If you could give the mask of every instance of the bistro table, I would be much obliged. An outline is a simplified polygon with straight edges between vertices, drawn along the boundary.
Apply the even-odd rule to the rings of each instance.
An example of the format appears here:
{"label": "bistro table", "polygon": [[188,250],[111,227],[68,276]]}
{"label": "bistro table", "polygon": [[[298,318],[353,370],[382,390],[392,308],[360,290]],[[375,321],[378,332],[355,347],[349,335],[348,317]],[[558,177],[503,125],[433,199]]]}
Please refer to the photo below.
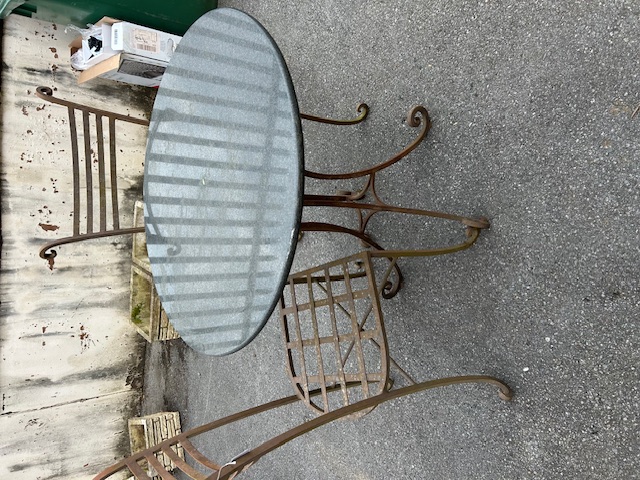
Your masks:
{"label": "bistro table", "polygon": [[[376,174],[401,160],[418,146],[432,126],[426,107],[418,105],[408,111],[407,126],[420,128],[417,138],[400,152],[373,167],[346,173],[322,173],[304,169],[301,119],[340,125],[357,124],[366,118],[369,107],[360,103],[356,119],[335,120],[300,114],[290,75],[281,52],[267,31],[254,18],[237,10],[225,8],[210,11],[195,22],[180,42],[166,70],[157,95],[150,125],[144,179],[145,218],[148,251],[154,283],[168,318],[187,344],[204,354],[221,355],[232,353],[247,345],[267,322],[281,295],[289,273],[299,232],[322,231],[352,235],[374,250],[384,250],[366,230],[370,219],[379,212],[433,217],[456,222],[477,232],[471,241],[443,248],[410,250],[385,250],[386,258],[451,253],[471,245],[481,229],[489,228],[489,221],[434,211],[402,207],[383,202],[376,191]],[[355,229],[327,222],[301,222],[302,208],[346,208],[356,212],[360,225]],[[304,178],[325,181],[364,180],[364,185],[356,191],[339,191],[329,196],[304,193]],[[394,261],[395,279],[386,283],[382,295],[387,299],[396,294],[403,280],[400,270]]]}
{"label": "bistro table", "polygon": [[237,10],[224,8],[211,11],[200,18],[185,34],[164,74],[154,105],[149,132],[144,178],[145,219],[148,251],[154,283],[168,317],[185,342],[199,352],[214,355],[229,354],[247,345],[263,327],[276,306],[289,272],[300,227],[303,187],[303,150],[299,111],[291,79],[281,52],[267,31],[251,17]]}

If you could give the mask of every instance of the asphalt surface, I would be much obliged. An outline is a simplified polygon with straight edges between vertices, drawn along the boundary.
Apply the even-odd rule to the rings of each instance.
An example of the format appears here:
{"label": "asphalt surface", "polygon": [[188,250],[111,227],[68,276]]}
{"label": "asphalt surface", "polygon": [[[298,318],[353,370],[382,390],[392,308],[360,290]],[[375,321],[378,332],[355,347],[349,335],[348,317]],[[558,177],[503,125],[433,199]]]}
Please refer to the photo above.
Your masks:
{"label": "asphalt surface", "polygon": [[[275,38],[288,63],[302,112],[342,117],[351,115],[360,100],[371,105],[371,116],[361,125],[344,128],[304,123],[306,164],[311,168],[341,171],[382,161],[411,141],[416,134],[403,120],[411,105],[426,105],[434,125],[421,147],[378,179],[381,195],[405,205],[489,218],[492,224],[472,249],[454,255],[404,261],[405,287],[384,307],[391,352],[419,380],[476,373],[498,376],[514,387],[515,396],[511,404],[500,401],[491,386],[458,386],[427,392],[384,404],[362,419],[336,422],[292,442],[261,459],[243,478],[373,479],[392,478],[459,479],[640,479],[640,337],[639,152],[640,106],[639,3],[630,1],[566,2],[439,1],[431,2],[271,2],[221,1],[219,5],[237,7],[257,18]],[[238,353],[220,358],[198,355],[179,340],[149,346],[147,350],[143,413],[179,409],[184,429],[292,393],[285,371],[278,321],[275,315],[255,341]],[[296,404],[218,436],[211,444],[223,461],[259,441],[314,415]],[[447,244],[460,231],[440,221],[402,226],[390,219],[371,222],[377,240],[415,245]],[[307,234],[299,245],[294,268],[326,261],[359,249],[355,241],[334,236]]]}

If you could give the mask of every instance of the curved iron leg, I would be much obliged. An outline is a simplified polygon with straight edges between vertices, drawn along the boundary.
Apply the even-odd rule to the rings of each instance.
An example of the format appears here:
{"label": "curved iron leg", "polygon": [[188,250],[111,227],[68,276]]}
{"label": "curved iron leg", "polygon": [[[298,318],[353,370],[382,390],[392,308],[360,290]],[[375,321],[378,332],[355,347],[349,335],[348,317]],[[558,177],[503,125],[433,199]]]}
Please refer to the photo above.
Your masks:
{"label": "curved iron leg", "polygon": [[341,174],[327,174],[306,170],[303,172],[306,177],[325,180],[334,180],[358,178],[366,176],[384,169],[394,164],[406,156],[416,148],[422,142],[432,125],[428,112],[424,106],[417,105],[410,110],[407,117],[407,124],[412,127],[416,127],[423,126],[417,138],[410,144],[402,150],[387,160],[369,168],[358,171]]}
{"label": "curved iron leg", "polygon": [[54,260],[57,255],[57,251],[53,248],[59,246],[82,241],[112,236],[126,235],[146,232],[145,231],[145,227],[142,226],[103,232],[96,232],[70,237],[62,238],[48,243],[41,248],[38,255],[49,262],[49,268],[53,270]]}
{"label": "curved iron leg", "polygon": [[[364,245],[372,248],[379,252],[385,252],[385,249],[376,242],[368,235],[360,231],[328,223],[318,222],[301,222],[300,231],[310,231],[336,233],[344,233],[358,238]],[[383,298],[389,299],[396,295],[403,283],[404,278],[400,268],[395,261],[389,258],[392,263],[393,269],[396,273],[395,281],[388,281],[385,285],[382,291]],[[386,256],[383,254],[380,256]],[[389,273],[387,277],[391,274]]]}

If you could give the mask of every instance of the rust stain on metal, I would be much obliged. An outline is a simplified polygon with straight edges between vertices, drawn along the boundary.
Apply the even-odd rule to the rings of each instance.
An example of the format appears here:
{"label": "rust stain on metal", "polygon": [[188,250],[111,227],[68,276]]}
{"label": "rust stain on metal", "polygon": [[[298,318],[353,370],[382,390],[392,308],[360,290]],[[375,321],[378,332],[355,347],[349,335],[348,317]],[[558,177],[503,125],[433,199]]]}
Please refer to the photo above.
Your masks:
{"label": "rust stain on metal", "polygon": [[22,110],[23,115],[28,116],[28,113],[25,105],[24,107],[23,105]]}
{"label": "rust stain on metal", "polygon": [[43,326],[42,329],[42,333],[44,334],[46,332],[47,326]]}
{"label": "rust stain on metal", "polygon": [[56,225],[49,224],[39,223],[39,225],[43,230],[48,231],[55,231],[59,229],[60,227]]}

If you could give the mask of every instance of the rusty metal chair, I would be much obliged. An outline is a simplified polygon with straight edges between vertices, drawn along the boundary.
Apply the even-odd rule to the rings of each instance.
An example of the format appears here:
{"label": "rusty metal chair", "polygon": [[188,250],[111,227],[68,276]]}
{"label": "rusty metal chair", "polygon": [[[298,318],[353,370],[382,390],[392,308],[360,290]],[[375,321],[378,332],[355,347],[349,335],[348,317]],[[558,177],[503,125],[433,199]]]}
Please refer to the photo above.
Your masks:
{"label": "rusty metal chair", "polygon": [[[40,99],[68,108],[73,174],[73,221],[72,234],[47,243],[40,249],[39,256],[47,261],[52,269],[57,252],[54,247],[85,240],[144,232],[144,227],[123,228],[120,224],[116,154],[116,120],[144,126],[150,125],[146,120],[90,107],[54,97],[52,88],[40,86],[36,90],[36,94]],[[92,165],[94,153],[93,145],[97,146],[97,161],[98,171],[94,173]],[[82,128],[78,133],[76,113],[81,116]],[[94,200],[94,189],[97,189],[98,199]],[[79,155],[82,150],[85,155]],[[94,224],[94,213],[96,217]]]}
{"label": "rusty metal chair", "polygon": [[[428,381],[381,393],[321,415],[297,426],[229,459],[211,459],[194,446],[193,438],[213,431],[224,426],[297,401],[298,397],[294,395],[266,403],[223,418],[195,428],[168,439],[155,446],[132,455],[104,470],[93,479],[100,480],[123,474],[131,475],[138,480],[159,477],[165,480],[176,480],[175,476],[166,470],[159,458],[169,458],[180,472],[188,478],[198,480],[221,480],[232,479],[253,465],[259,458],[292,440],[300,436],[337,419],[343,418],[374,407],[387,401],[432,388],[463,383],[488,383],[498,386],[500,399],[511,400],[512,393],[508,386],[496,378],[485,376],[464,376]],[[310,398],[322,394],[322,390],[309,391]],[[222,444],[231,441],[227,436],[216,438]],[[184,459],[176,452],[181,448],[185,455]]]}
{"label": "rusty metal chair", "polygon": [[[394,297],[400,287],[402,278],[396,263],[400,257],[431,256],[457,252],[470,247],[478,237],[480,228],[468,227],[468,238],[459,244],[444,248],[415,250],[369,250],[290,275],[280,303],[280,316],[283,341],[285,346],[287,371],[298,397],[315,412],[325,414],[342,405],[347,406],[360,400],[377,396],[391,389],[393,384],[389,374],[391,366],[410,384],[417,384],[389,355],[382,310],[381,299]],[[315,389],[322,391],[318,399],[312,399],[309,392]],[[346,389],[356,382],[359,388]]]}

